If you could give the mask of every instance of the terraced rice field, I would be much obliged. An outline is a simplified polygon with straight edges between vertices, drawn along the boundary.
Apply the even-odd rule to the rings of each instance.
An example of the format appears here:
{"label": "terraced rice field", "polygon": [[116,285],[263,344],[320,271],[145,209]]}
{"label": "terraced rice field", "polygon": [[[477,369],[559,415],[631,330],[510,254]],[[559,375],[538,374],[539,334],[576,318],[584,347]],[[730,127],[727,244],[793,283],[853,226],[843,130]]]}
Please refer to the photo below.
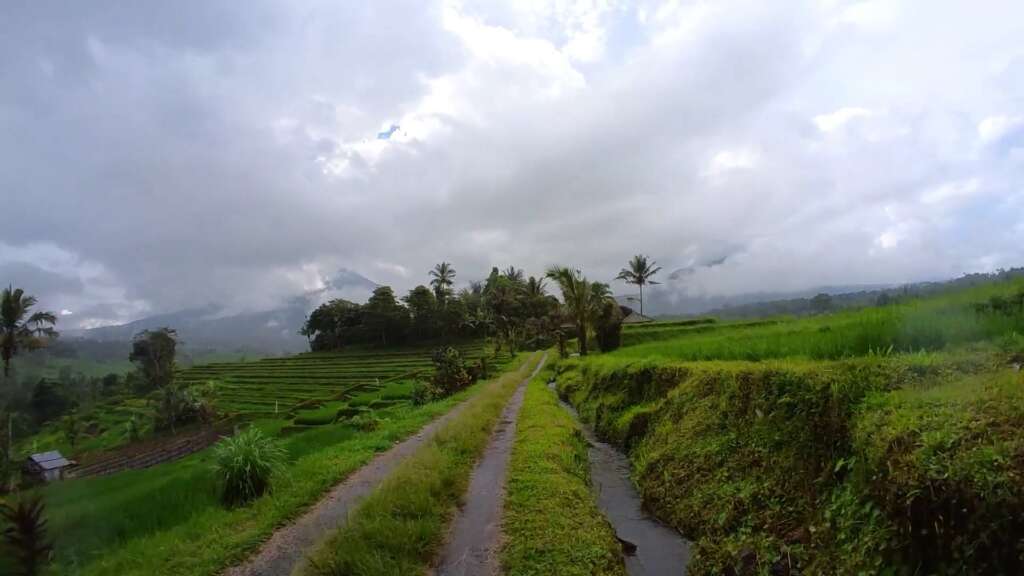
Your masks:
{"label": "terraced rice field", "polygon": [[[360,393],[379,389],[390,381],[413,377],[432,370],[431,348],[383,351],[370,350],[330,353],[307,353],[285,358],[269,358],[251,362],[216,363],[186,369],[176,375],[177,382],[187,385],[212,385],[215,389],[218,409],[225,412],[256,417],[287,413],[301,407],[312,407],[328,400],[346,398]],[[458,346],[469,364],[486,354],[493,369],[501,369],[508,360],[507,355],[494,360],[481,343]]]}

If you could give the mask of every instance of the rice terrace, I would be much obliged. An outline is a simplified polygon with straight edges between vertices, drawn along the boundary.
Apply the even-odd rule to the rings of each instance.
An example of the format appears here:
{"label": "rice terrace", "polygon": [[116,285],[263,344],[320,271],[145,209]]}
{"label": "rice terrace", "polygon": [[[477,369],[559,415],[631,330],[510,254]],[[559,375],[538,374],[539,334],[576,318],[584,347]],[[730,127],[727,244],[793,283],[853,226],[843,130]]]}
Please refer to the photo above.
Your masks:
{"label": "rice terrace", "polygon": [[0,11],[0,424],[0,576],[1024,576],[1024,1],[930,2],[923,0],[385,0],[187,0],[4,2]]}

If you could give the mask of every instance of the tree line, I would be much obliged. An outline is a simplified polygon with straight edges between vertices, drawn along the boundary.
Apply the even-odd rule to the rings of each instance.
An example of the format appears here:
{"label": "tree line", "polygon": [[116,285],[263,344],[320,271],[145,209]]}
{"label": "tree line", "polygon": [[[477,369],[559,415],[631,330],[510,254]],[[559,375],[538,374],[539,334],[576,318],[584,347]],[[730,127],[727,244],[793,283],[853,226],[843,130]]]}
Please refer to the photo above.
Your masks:
{"label": "tree line", "polygon": [[[510,351],[542,349],[556,345],[565,354],[568,340],[575,337],[579,354],[587,355],[592,337],[603,352],[619,346],[622,320],[632,311],[612,298],[609,284],[588,280],[580,270],[562,266],[551,267],[542,277],[527,276],[523,270],[512,266],[502,270],[495,266],[485,280],[472,282],[457,292],[453,289],[458,272],[449,262],[441,262],[429,271],[429,286],[419,284],[399,299],[390,286],[378,286],[364,305],[337,298],[323,304],[311,312],[300,332],[309,340],[311,351],[339,350],[354,345],[432,344],[483,337],[493,341],[496,350]],[[645,257],[637,255],[618,277],[639,286],[655,283],[650,279],[659,269]],[[555,283],[561,294],[561,300],[547,292],[548,281]]]}

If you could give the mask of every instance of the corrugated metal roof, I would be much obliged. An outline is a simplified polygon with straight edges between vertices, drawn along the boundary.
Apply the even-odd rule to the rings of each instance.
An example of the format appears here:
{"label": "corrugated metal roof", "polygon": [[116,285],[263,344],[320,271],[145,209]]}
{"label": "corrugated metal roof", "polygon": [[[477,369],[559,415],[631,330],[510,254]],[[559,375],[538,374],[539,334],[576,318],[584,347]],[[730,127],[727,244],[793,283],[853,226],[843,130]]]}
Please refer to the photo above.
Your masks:
{"label": "corrugated metal roof", "polygon": [[654,319],[638,313],[634,311],[624,318],[623,321],[624,324],[633,324],[654,322]]}
{"label": "corrugated metal roof", "polygon": [[31,455],[30,459],[43,469],[48,470],[65,467],[70,465],[70,462],[57,451],[50,451]]}

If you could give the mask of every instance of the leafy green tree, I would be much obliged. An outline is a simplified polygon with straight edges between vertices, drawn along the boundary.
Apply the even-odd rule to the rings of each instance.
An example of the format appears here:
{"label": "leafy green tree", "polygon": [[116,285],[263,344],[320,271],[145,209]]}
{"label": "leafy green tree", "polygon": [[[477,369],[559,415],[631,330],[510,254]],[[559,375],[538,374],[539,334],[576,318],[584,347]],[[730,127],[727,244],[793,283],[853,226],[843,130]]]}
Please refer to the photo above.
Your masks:
{"label": "leafy green tree", "polygon": [[346,345],[359,341],[362,337],[363,311],[360,305],[341,299],[334,299],[318,307],[310,314],[300,332],[310,341],[310,346],[313,351],[340,349]]}
{"label": "leafy green tree", "polygon": [[608,284],[598,283],[592,283],[591,288],[589,311],[597,343],[602,352],[609,352],[619,347],[621,343],[621,329],[623,317],[622,309],[612,296]]}
{"label": "leafy green tree", "polygon": [[75,414],[72,413],[64,417],[63,424],[63,432],[71,447],[74,449],[81,432],[80,422]]}
{"label": "leafy green tree", "polygon": [[633,257],[628,263],[628,267],[622,269],[616,279],[625,281],[638,286],[640,293],[640,314],[643,315],[643,289],[645,285],[655,285],[660,283],[650,279],[662,269],[653,261],[648,262],[647,256],[638,254]]}
{"label": "leafy green tree", "polygon": [[383,346],[400,342],[404,337],[409,325],[409,317],[408,310],[399,303],[395,297],[393,290],[387,286],[381,286],[374,290],[367,304],[363,307],[364,313],[364,323],[370,335]]}
{"label": "leafy green tree", "polygon": [[452,267],[450,263],[443,261],[435,266],[429,273],[431,279],[430,283],[434,290],[436,299],[441,306],[445,305],[456,276],[456,270]]}
{"label": "leafy green tree", "polygon": [[825,293],[819,293],[810,300],[812,310],[816,313],[824,313],[829,311],[832,307],[832,299],[830,295]]}
{"label": "leafy green tree", "polygon": [[546,276],[558,285],[562,293],[563,301],[568,315],[575,325],[580,356],[586,356],[588,349],[588,327],[591,321],[591,283],[583,276],[581,271],[557,266],[549,269]]}
{"label": "leafy green tree", "polygon": [[33,388],[29,405],[35,422],[39,424],[53,419],[65,413],[74,406],[74,402],[65,392],[64,388],[57,383],[42,378]]}
{"label": "leafy green tree", "polygon": [[510,352],[515,352],[519,341],[519,336],[526,318],[526,311],[522,287],[518,285],[511,279],[503,275],[496,279],[486,295],[486,305],[498,335],[499,343],[503,342],[507,345]]}
{"label": "leafy green tree", "polygon": [[143,379],[150,389],[162,389],[172,386],[174,375],[175,357],[177,342],[177,334],[175,330],[166,327],[158,329],[141,331],[133,339],[129,359],[138,369]]}
{"label": "leafy green tree", "polygon": [[433,338],[436,334],[439,321],[438,301],[434,293],[425,286],[421,285],[411,290],[408,295],[403,298],[411,316],[412,335],[414,339],[424,341]]}
{"label": "leafy green tree", "polygon": [[10,286],[0,293],[0,352],[4,365],[4,377],[9,376],[12,358],[22,349],[32,350],[45,346],[48,341],[57,337],[57,333],[53,328],[57,320],[56,316],[51,312],[30,312],[37,302],[35,297],[24,294],[23,290]]}

